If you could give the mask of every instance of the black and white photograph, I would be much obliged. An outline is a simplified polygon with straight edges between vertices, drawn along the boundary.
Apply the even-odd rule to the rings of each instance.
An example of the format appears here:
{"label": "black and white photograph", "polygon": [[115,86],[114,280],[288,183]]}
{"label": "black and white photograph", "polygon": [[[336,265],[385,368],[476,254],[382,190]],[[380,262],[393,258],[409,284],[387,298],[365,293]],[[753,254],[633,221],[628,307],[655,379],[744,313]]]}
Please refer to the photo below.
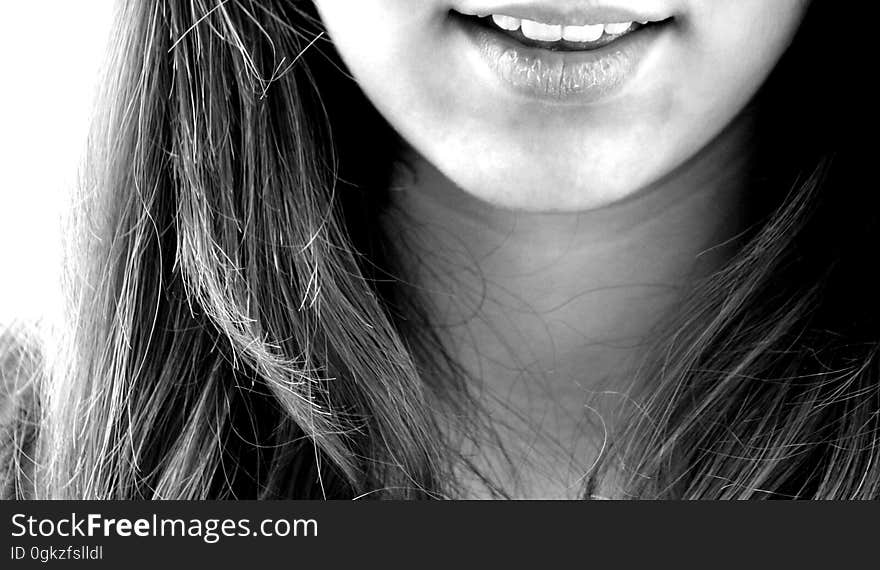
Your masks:
{"label": "black and white photograph", "polygon": [[[877,179],[874,4],[808,0],[51,0],[3,3],[0,249],[0,495],[23,508],[44,501],[454,501],[579,502],[588,514],[589,502],[656,501],[870,501],[880,499],[880,200]],[[155,519],[122,524],[84,515],[73,527],[118,535],[162,525]],[[4,523],[19,536],[49,536],[22,516]],[[69,543],[66,556],[97,556],[99,547]],[[290,519],[273,532],[310,531],[310,522]],[[1,555],[29,557],[30,542]]]}

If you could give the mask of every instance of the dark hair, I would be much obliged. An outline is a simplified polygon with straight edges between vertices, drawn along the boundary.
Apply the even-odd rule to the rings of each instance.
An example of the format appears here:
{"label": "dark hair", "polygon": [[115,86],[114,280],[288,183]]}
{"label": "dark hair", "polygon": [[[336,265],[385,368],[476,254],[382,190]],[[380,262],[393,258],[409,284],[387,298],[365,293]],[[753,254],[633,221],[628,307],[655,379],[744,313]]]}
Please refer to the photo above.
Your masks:
{"label": "dark hair", "polygon": [[[424,330],[412,325],[419,309],[395,281],[395,258],[377,228],[398,146],[395,134],[368,104],[327,42],[311,3],[274,0],[226,2],[164,0],[122,3],[104,113],[73,222],[69,325],[35,390],[34,485],[14,493],[56,498],[428,498],[460,496],[456,480],[467,460],[459,453],[460,440],[484,427],[463,381]],[[865,184],[870,161],[853,139],[853,122],[870,106],[849,104],[849,85],[864,75],[855,60],[829,49],[821,34],[845,23],[828,2],[816,1],[791,51],[756,100],[766,175],[755,192],[757,224],[731,263],[699,284],[677,313],[643,378],[644,394],[636,414],[605,454],[585,490],[586,495],[610,468],[621,469],[629,496],[656,498],[877,498],[880,494],[877,278],[872,274],[879,199]]]}
{"label": "dark hair", "polygon": [[854,39],[843,54],[825,41],[827,29],[842,29],[844,12],[821,0],[813,2],[796,40],[754,103],[759,116],[757,146],[763,176],[751,191],[761,216],[748,240],[729,264],[699,284],[677,313],[646,371],[640,408],[616,441],[618,453],[605,454],[605,462],[622,457],[627,493],[648,498],[764,498],[867,499],[880,497],[880,303],[877,298],[880,282],[873,267],[877,246],[880,199],[869,186],[871,158],[859,131],[871,132],[876,121],[868,103],[872,97],[862,79],[867,46]]}

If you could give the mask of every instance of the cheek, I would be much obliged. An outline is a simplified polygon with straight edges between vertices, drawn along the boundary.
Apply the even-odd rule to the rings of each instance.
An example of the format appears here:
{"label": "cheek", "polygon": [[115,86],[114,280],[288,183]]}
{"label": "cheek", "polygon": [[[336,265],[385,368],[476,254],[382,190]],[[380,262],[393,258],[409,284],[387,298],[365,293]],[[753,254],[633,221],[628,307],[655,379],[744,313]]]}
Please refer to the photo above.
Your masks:
{"label": "cheek", "polygon": [[759,87],[767,77],[791,41],[801,21],[808,2],[804,0],[741,0],[709,1],[697,2],[683,30],[686,40],[683,44],[685,53],[681,59],[680,73],[685,77],[690,77],[690,89],[686,94],[687,104],[705,107],[708,101],[720,107],[742,105]]}
{"label": "cheek", "polygon": [[801,22],[808,3],[804,0],[754,0],[716,1],[698,2],[682,25],[677,50],[664,77],[659,79],[651,96],[650,121],[671,152],[681,155],[693,154],[721,131],[747,104],[767,78],[791,42]]}
{"label": "cheek", "polygon": [[319,13],[332,42],[347,67],[369,99],[387,118],[390,114],[397,122],[406,117],[406,123],[418,121],[419,114],[425,111],[425,100],[433,97],[435,106],[439,107],[448,102],[446,98],[429,96],[436,93],[437,78],[451,75],[446,62],[439,58],[432,59],[428,39],[435,41],[443,36],[442,24],[446,10],[439,10],[437,0],[315,0]]}
{"label": "cheek", "polygon": [[425,33],[432,24],[436,26],[437,0],[315,0],[318,11],[331,39],[343,58],[350,67],[368,76],[381,71],[389,71],[418,51],[420,32]]}

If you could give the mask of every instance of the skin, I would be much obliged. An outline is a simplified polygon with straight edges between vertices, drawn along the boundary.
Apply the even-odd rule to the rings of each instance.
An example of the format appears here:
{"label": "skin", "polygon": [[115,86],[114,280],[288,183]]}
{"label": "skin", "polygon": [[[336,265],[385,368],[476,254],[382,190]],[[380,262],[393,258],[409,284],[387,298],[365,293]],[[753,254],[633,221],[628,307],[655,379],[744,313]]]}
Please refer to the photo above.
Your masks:
{"label": "skin", "polygon": [[[515,497],[573,497],[600,450],[621,406],[629,404],[634,372],[656,329],[694,278],[717,269],[732,254],[731,240],[749,222],[742,205],[756,165],[749,151],[756,127],[747,106],[790,43],[809,2],[799,0],[614,0],[611,5],[667,15],[675,19],[648,51],[635,74],[611,95],[587,102],[560,102],[525,97],[498,83],[448,16],[449,9],[492,9],[492,0],[315,0],[321,16],[341,56],[368,98],[410,145],[392,195],[395,206],[383,224],[403,247],[406,278],[421,290],[449,352],[473,378],[490,416],[501,426],[501,445],[517,466],[504,468],[500,452],[480,447],[479,459]],[[577,6],[577,1],[533,0],[542,5]],[[483,496],[475,484],[472,496]]]}
{"label": "skin", "polygon": [[[474,48],[448,17],[449,9],[489,7],[500,3],[495,0],[316,0],[321,16],[339,52],[370,100],[421,155],[460,188],[499,207],[538,211],[577,211],[604,206],[641,191],[675,170],[721,132],[752,97],[791,40],[806,7],[807,0],[615,0],[605,3],[675,17],[675,23],[650,51],[634,77],[612,97],[587,104],[561,105],[523,98],[500,86],[473,55]],[[578,5],[574,1],[516,0],[502,4]]]}

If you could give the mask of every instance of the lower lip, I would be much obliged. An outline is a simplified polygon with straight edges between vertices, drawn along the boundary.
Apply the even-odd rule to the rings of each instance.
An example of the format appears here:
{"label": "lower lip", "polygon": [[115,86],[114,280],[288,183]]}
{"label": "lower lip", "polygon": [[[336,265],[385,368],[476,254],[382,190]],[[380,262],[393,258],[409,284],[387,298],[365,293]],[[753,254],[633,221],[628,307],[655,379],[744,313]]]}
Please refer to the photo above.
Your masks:
{"label": "lower lip", "polygon": [[500,81],[517,92],[532,98],[559,102],[588,103],[607,97],[619,90],[637,70],[646,53],[658,37],[664,26],[649,26],[623,36],[595,50],[583,51],[554,51],[525,45],[499,31],[492,30],[466,18],[458,18],[485,64]]}

